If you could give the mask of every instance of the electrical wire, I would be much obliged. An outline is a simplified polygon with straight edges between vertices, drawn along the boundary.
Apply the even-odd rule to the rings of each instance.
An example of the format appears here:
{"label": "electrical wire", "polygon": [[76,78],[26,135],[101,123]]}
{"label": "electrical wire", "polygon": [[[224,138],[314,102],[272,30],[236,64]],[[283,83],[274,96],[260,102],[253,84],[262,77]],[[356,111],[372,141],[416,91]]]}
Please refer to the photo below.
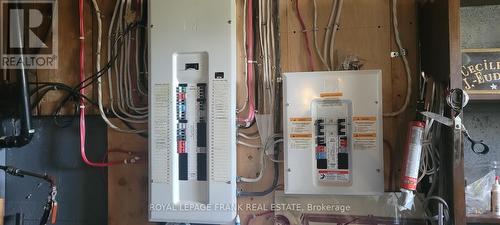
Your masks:
{"label": "electrical wire", "polygon": [[407,76],[407,91],[404,104],[403,104],[399,110],[392,112],[388,113],[384,113],[385,118],[386,117],[394,117],[399,115],[404,112],[407,108],[409,104],[411,98],[412,88],[412,81],[411,70],[409,64],[401,39],[399,29],[397,9],[397,0],[393,0],[392,3],[392,11],[393,21],[394,35],[396,42],[397,45],[401,54],[400,54],[403,62],[405,71]]}
{"label": "electrical wire", "polygon": [[[246,46],[247,42],[247,38],[246,29],[247,24],[246,20],[247,16],[247,8],[248,0],[244,0],[243,11],[243,18],[245,18],[245,20],[243,23],[243,38],[244,60],[246,65],[248,61],[248,55]],[[244,92],[245,94],[244,101],[243,105],[239,108],[237,110],[237,114],[241,113],[242,112],[247,108],[249,100],[249,89],[247,81],[248,81],[248,67],[244,66],[244,88],[245,88]]]}
{"label": "electrical wire", "polygon": [[238,136],[246,139],[251,140],[259,139],[261,137],[258,135],[250,136],[240,132],[238,132]]}
{"label": "electrical wire", "polygon": [[330,68],[334,68],[335,67],[334,62],[334,50],[336,34],[339,28],[340,24],[341,13],[342,11],[344,0],[339,0],[338,6],[336,12],[335,21],[333,25],[331,37],[329,47],[330,51],[329,56],[330,54]]}
{"label": "electrical wire", "polygon": [[[255,147],[260,148],[260,159],[259,157],[260,163],[260,167],[258,175],[256,178],[252,178],[240,177],[240,181],[247,183],[253,183],[257,182],[261,180],[263,176],[264,170],[266,167],[265,161],[265,157],[267,154],[267,150],[273,147],[279,143],[283,143],[283,139],[279,139],[275,140],[274,139],[281,136],[279,134],[275,134],[268,138],[266,142],[262,147],[262,149],[258,146]],[[274,140],[271,144],[269,143],[273,140]]]}
{"label": "electrical wire", "polygon": [[237,144],[238,143],[240,145],[247,146],[245,147],[255,148],[257,149],[261,147],[262,146],[258,145],[251,144],[238,140]]}
{"label": "electrical wire", "polygon": [[277,14],[274,5],[271,0],[258,0],[257,9],[258,7],[257,26],[259,42],[260,57],[261,61],[258,65],[260,70],[256,75],[259,84],[257,90],[259,100],[257,105],[259,110],[256,116],[258,127],[262,132],[260,132],[261,137],[264,141],[268,133],[274,133],[274,123],[272,120],[276,110],[275,103],[276,94],[275,90],[277,73],[277,61],[279,53],[276,50],[276,29],[275,18]]}
{"label": "electrical wire", "polygon": [[250,183],[254,183],[259,182],[262,178],[264,173],[265,165],[265,151],[263,150],[261,150],[259,160],[260,168],[258,174],[259,175],[255,178],[240,177],[241,182]]}
{"label": "electrical wire", "polygon": [[[87,157],[85,148],[86,138],[86,133],[85,104],[85,99],[80,97],[80,105],[79,103],[80,111],[80,151],[82,159],[87,165],[94,167],[107,167],[113,165],[121,164],[122,162],[121,160],[117,161],[112,161],[103,163],[99,163],[91,162]],[[80,67],[79,72],[79,77],[81,82],[85,82],[85,41],[84,6],[84,0],[79,0],[79,26],[80,38],[79,63]],[[83,86],[79,91],[82,96],[86,95],[85,94],[85,89]]]}
{"label": "electrical wire", "polygon": [[[239,197],[254,197],[265,196],[271,193],[279,186],[280,166],[278,162],[273,162],[273,181],[268,187],[261,191],[239,191],[238,194]],[[280,121],[281,117],[281,110],[274,110],[274,129],[277,134],[271,135],[268,140],[273,140],[282,138],[282,135],[278,134],[282,130]],[[274,38],[273,42],[275,42],[273,45],[275,57],[274,56],[275,66],[273,69],[275,74],[279,75],[281,71],[280,64],[280,44],[278,40]],[[276,24],[279,24],[279,1],[272,1],[272,15],[275,26],[273,27],[274,33],[279,34],[279,26]],[[277,109],[281,108],[281,86],[279,83],[275,83],[276,95],[272,96],[275,98],[274,103],[274,108]],[[277,160],[280,154],[280,148],[278,145],[274,145],[274,158]]]}
{"label": "electrical wire", "polygon": [[305,46],[307,51],[308,61],[308,67],[309,71],[314,71],[314,67],[312,53],[309,43],[309,38],[307,33],[307,29],[305,25],[304,21],[301,15],[300,10],[299,4],[299,0],[295,0],[296,12],[297,17],[299,21],[302,31],[300,32],[302,32],[304,36]]}
{"label": "electrical wire", "polygon": [[[51,91],[63,91],[67,92],[73,97],[77,97],[74,99],[84,98],[85,100],[93,105],[99,105],[94,101],[88,97],[80,94],[79,92],[74,90],[73,88],[66,85],[62,83],[50,82],[38,82],[36,83],[29,83],[33,85],[33,84],[37,85],[42,84],[42,85],[37,87],[31,91],[31,95],[32,97],[36,94],[37,94],[36,98],[36,100],[32,102],[31,108],[34,109],[38,106],[44,97]],[[40,92],[42,94],[38,94]]]}
{"label": "electrical wire", "polygon": [[[102,118],[107,125],[114,130],[125,133],[144,133],[146,130],[128,130],[120,128],[111,122],[104,111],[103,101],[102,78],[97,78],[98,100],[98,104],[99,112]],[[102,17],[100,9],[98,4],[96,0],[92,0],[92,2],[97,20],[97,25],[98,35],[97,39],[96,60],[96,70],[97,72],[101,70],[101,62],[102,32]]]}
{"label": "electrical wire", "polygon": [[328,71],[331,71],[331,69],[324,57],[321,53],[320,50],[318,43],[318,34],[319,30],[318,23],[318,17],[317,0],[313,0],[314,11],[313,22],[313,34],[314,44],[315,50],[323,65]]}
{"label": "electrical wire", "polygon": [[336,16],[335,16],[338,3],[339,0],[332,0],[332,6],[330,14],[328,21],[327,29],[326,29],[323,42],[323,57],[327,63],[327,65],[331,71],[333,68],[329,66],[329,62],[331,62],[329,53],[329,49],[332,48],[331,43],[332,37],[331,39],[332,32],[334,28],[334,24]]}
{"label": "electrical wire", "polygon": [[[118,56],[117,65],[111,70],[107,70],[107,76],[109,92],[109,98],[111,113],[122,120],[131,123],[147,123],[148,110],[146,106],[138,106],[135,102],[133,93],[137,92],[138,97],[146,93],[140,90],[138,86],[136,91],[134,85],[140,86],[137,81],[141,79],[140,74],[136,67],[136,82],[132,81],[130,65],[135,64],[138,68],[138,61],[139,47],[136,40],[135,51],[135,63],[127,63],[131,61],[132,37],[133,32],[127,32],[131,26],[137,25],[137,21],[129,21],[125,18],[130,18],[131,13],[130,0],[117,0],[108,31],[108,43],[124,43],[121,45],[112,45],[108,44],[108,55],[113,55],[114,52],[119,52]],[[143,55],[144,63],[147,58]],[[116,84],[113,81],[113,74],[115,78]],[[139,31],[135,31],[136,38]],[[144,69],[147,70],[147,65]]]}
{"label": "electrical wire", "polygon": [[246,82],[247,82],[248,98],[247,117],[239,117],[238,121],[241,127],[248,127],[252,126],[252,125],[255,120],[255,114],[254,79],[254,36],[253,13],[253,0],[248,0],[246,6],[247,4],[246,23],[246,47],[247,59],[246,64],[247,78]]}

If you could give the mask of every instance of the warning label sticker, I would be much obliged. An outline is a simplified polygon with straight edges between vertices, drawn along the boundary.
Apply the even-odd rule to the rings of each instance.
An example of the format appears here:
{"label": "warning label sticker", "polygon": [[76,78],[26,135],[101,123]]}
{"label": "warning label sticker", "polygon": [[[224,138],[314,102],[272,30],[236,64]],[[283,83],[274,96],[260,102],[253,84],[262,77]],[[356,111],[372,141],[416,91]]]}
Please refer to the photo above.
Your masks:
{"label": "warning label sticker", "polygon": [[375,133],[357,133],[353,134],[353,144],[354,150],[376,150],[377,148],[376,142],[377,140],[377,134]]}
{"label": "warning label sticker", "polygon": [[372,133],[376,132],[376,120],[377,120],[375,116],[356,116],[358,117],[353,117],[353,133]]}
{"label": "warning label sticker", "polygon": [[377,150],[377,120],[376,116],[354,116],[352,122],[353,120],[353,150]]}
{"label": "warning label sticker", "polygon": [[290,118],[288,126],[289,140],[290,138],[289,145],[289,149],[303,150],[307,150],[312,148],[313,140],[313,131],[312,118],[308,117],[304,117],[300,118]]}
{"label": "warning label sticker", "polygon": [[325,182],[330,181],[345,182],[349,181],[349,177],[350,175],[349,170],[318,170],[318,176],[319,180]]}

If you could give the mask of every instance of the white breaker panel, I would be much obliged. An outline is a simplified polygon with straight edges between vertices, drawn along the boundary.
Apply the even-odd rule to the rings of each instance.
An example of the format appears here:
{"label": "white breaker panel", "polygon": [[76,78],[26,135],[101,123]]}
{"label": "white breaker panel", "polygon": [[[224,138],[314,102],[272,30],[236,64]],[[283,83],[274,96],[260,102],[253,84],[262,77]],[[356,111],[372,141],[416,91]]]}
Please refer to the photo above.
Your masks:
{"label": "white breaker panel", "polygon": [[150,28],[150,41],[149,45],[151,66],[150,91],[150,158],[149,211],[150,221],[160,222],[205,223],[228,223],[236,217],[236,120],[235,116],[236,102],[236,63],[235,4],[233,0],[152,0],[149,2]]}
{"label": "white breaker panel", "polygon": [[286,73],[284,77],[284,99],[285,175],[285,194],[314,194],[325,195],[329,194],[350,195],[378,195],[384,193],[382,114],[382,78],[381,71],[371,71],[312,72],[306,73]]}

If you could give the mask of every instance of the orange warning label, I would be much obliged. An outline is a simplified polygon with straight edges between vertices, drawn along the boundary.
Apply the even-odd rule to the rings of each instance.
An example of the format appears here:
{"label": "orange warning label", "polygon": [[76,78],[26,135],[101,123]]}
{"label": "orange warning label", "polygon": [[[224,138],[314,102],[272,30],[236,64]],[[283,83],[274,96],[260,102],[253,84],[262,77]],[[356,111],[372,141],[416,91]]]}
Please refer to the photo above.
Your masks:
{"label": "orange warning label", "polygon": [[353,121],[375,121],[378,119],[374,116],[355,116],[354,118],[353,116]]}
{"label": "orange warning label", "polygon": [[343,93],[341,92],[326,92],[324,93],[320,93],[320,97],[324,98],[333,97],[342,97],[343,95]]}
{"label": "orange warning label", "polygon": [[360,138],[358,139],[365,138],[370,139],[375,138],[377,137],[376,133],[354,133],[353,136],[355,138]]}
{"label": "orange warning label", "polygon": [[312,134],[290,134],[290,138],[312,138]]}
{"label": "orange warning label", "polygon": [[290,122],[311,122],[312,120],[312,118],[310,117],[300,117],[298,118],[290,118]]}

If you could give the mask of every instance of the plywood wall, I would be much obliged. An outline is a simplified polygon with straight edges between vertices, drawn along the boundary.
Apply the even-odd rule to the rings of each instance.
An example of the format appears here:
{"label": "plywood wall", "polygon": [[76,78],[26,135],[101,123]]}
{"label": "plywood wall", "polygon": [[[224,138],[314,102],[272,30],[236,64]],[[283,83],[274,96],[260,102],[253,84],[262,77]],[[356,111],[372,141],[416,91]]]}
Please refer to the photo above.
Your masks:
{"label": "plywood wall", "polygon": [[[338,60],[349,54],[358,56],[364,64],[363,69],[381,69],[383,73],[383,84],[384,112],[395,111],[403,104],[406,91],[406,78],[403,66],[399,58],[390,58],[390,52],[397,50],[393,36],[390,0],[345,0],[343,11],[335,45]],[[138,165],[113,167],[109,169],[109,225],[140,225],[147,224],[147,162]],[[77,83],[78,63],[78,24],[77,1],[59,0],[60,24],[59,38],[61,47],[59,51],[60,61],[59,69],[55,71],[37,71],[39,81],[58,81],[73,85]],[[307,61],[303,35],[295,13],[295,0],[280,0],[280,11],[282,71],[287,72],[307,71]],[[385,187],[387,191],[397,190],[399,171],[408,120],[413,118],[415,107],[412,103],[408,113],[396,118],[385,118],[384,124]],[[398,3],[400,30],[405,47],[408,51],[414,78],[417,59],[415,0],[403,0]],[[125,135],[109,130],[109,147],[147,153],[147,140],[135,135]],[[238,174],[242,176],[255,176],[259,169],[258,158],[255,151],[238,146]],[[242,36],[242,16],[243,0],[236,0],[238,7],[237,21],[238,27],[239,71],[238,69],[239,99],[243,98],[243,69],[244,64]],[[272,166],[268,166],[261,182],[254,184],[245,184],[238,187],[247,191],[254,191],[266,189],[272,182]],[[312,0],[300,0],[300,7],[307,26],[307,33],[312,40]],[[326,25],[332,0],[317,0],[319,8],[319,31],[323,32]],[[93,19],[90,1],[86,1],[88,43],[95,43],[95,19]],[[109,23],[115,1],[99,0],[103,13],[104,24]],[[40,114],[49,114],[61,95],[54,94],[47,96]],[[252,203],[271,204],[274,197],[272,194],[266,197],[238,199],[240,204]],[[95,63],[94,44],[88,44],[86,56],[91,59],[87,65],[87,71],[91,71]],[[244,211],[240,213],[243,221],[254,212]],[[322,70],[316,54],[314,60],[316,70]],[[272,224],[271,220],[258,222],[253,224]],[[283,168],[280,168],[281,185],[283,176]],[[322,33],[318,37],[323,37]]]}
{"label": "plywood wall", "polygon": [[[363,69],[381,69],[383,73],[383,86],[384,112],[390,112],[395,111],[404,103],[407,85],[406,77],[403,65],[400,58],[390,58],[390,52],[398,49],[394,41],[390,0],[345,0],[335,46],[337,59],[342,59],[348,55],[357,55],[364,64]],[[280,0],[281,7],[280,12],[281,23],[282,67],[282,72],[291,72],[308,71],[306,48],[304,42],[304,37],[296,15],[295,0]],[[413,101],[407,113],[395,118],[384,118],[384,129],[385,185],[386,191],[399,191],[399,171],[408,121],[412,119],[415,114],[415,105]],[[414,77],[413,90],[416,90],[417,34],[417,28],[415,0],[398,2],[400,31],[404,46],[409,52],[409,59]],[[238,174],[246,176],[255,176],[259,165],[256,153],[239,145],[238,152]],[[320,43],[322,42],[323,33],[326,27],[332,0],[317,0],[319,17],[318,23]],[[312,42],[313,20],[313,7],[312,0],[300,0],[299,5],[307,27],[306,31]],[[263,180],[257,184],[244,184],[239,187],[246,190],[264,190],[272,181],[272,166],[268,166]],[[239,198],[239,204],[255,203],[262,204],[269,204],[273,202],[273,194],[265,197],[247,198]],[[323,70],[319,57],[314,53],[314,70]],[[256,212],[240,212],[241,218],[247,218]],[[283,184],[283,168],[281,168],[280,179]],[[263,224],[266,220],[261,220],[254,224]],[[265,224],[273,224],[268,219]],[[242,76],[241,72],[237,75]]]}

